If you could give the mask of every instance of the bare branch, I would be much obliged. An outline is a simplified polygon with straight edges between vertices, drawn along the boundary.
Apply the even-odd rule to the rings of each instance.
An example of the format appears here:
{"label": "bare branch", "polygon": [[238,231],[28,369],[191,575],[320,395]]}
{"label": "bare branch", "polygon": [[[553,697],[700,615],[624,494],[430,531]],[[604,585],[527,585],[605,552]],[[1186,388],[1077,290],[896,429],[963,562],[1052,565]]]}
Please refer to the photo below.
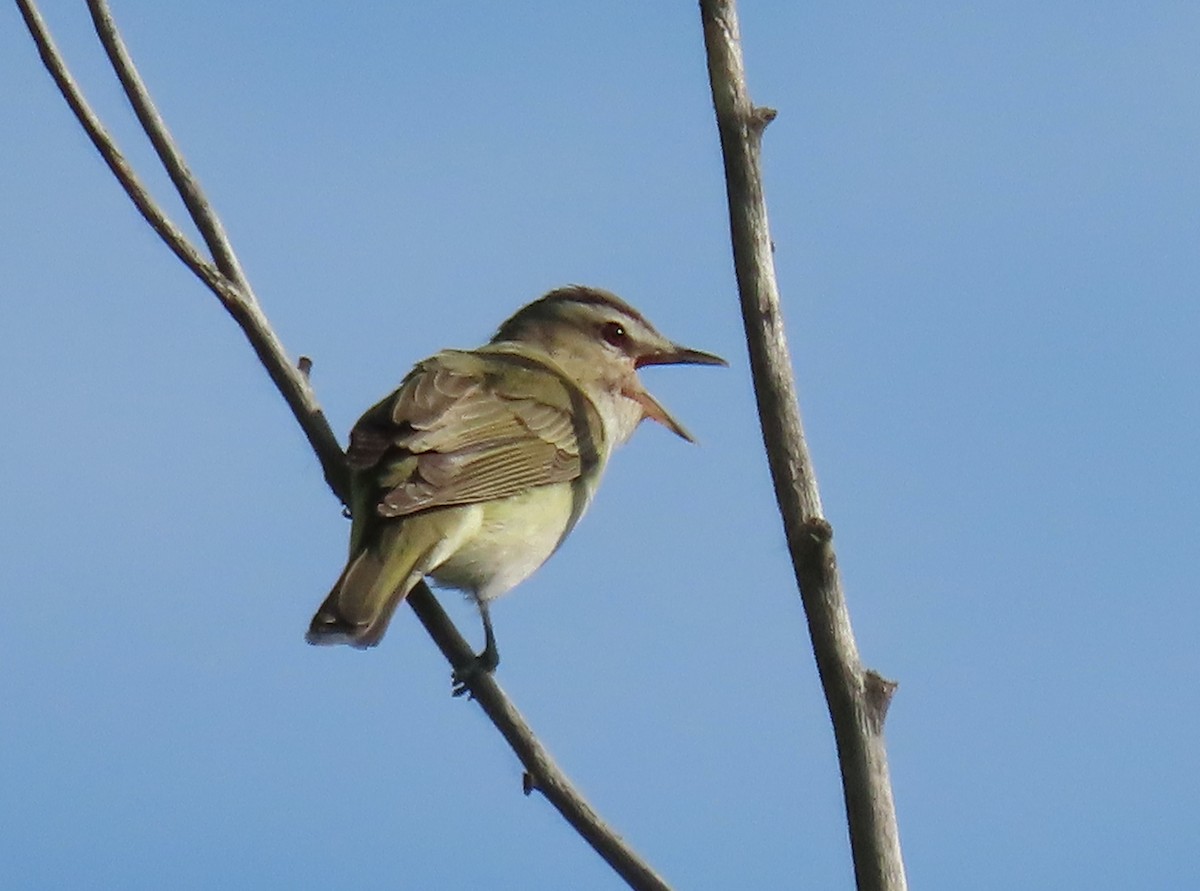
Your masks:
{"label": "bare branch", "polygon": [[[166,216],[144,188],[82,96],[55,47],[34,2],[16,0],[43,60],[63,95],[102,156],[145,218],[176,254],[211,289],[242,330],[303,429],[324,470],[326,482],[344,504],[348,502],[349,480],[343,453],[307,381],[313,362],[306,356],[293,365],[249,286],[221,223],[169,133],[131,59],[105,1],[88,1],[96,29],[136,114],[217,262],[208,263]],[[472,675],[466,687],[516,753],[526,770],[526,793],[536,787],[608,864],[633,888],[642,891],[670,891],[665,881],[600,817],[565,776],[491,675]],[[453,668],[465,666],[475,658],[473,652],[425,584],[420,582],[406,599]]]}
{"label": "bare branch", "polygon": [[348,477],[341,448],[318,403],[308,378],[290,359],[262,310],[244,273],[218,216],[208,201],[164,123],[121,38],[105,0],[87,0],[94,26],[131,105],[197,227],[208,245],[221,276],[217,281],[201,276],[242,328],[256,353],[303,429],[322,466],[325,478],[338,497],[345,503],[348,493]]}
{"label": "bare branch", "polygon": [[[537,789],[631,888],[641,891],[670,891],[670,886],[599,815],[560,769],[491,674],[468,674],[467,686],[471,697],[477,701],[521,761],[527,772],[522,782],[525,793]],[[473,651],[446,615],[423,581],[410,592],[407,600],[428,632],[452,666],[465,667],[475,659]]]}
{"label": "bare branch", "polygon": [[[168,217],[138,178],[82,94],[59,53],[33,0],[16,0],[44,64],[65,99],[106,163],[144,218],[183,263],[205,283],[237,321],[302,428],[322,466],[325,478],[336,495],[345,502],[348,490],[348,478],[341,449],[304,374],[293,365],[245,281],[230,277],[204,258]],[[222,227],[190,174],[186,181],[192,192],[189,208],[196,202],[200,203],[196,223],[209,241],[225,242],[228,267],[240,277],[241,271],[229,247]],[[140,79],[121,67],[128,58],[118,37],[109,56],[124,84],[128,80],[136,86],[140,97],[159,119]],[[113,35],[116,31],[105,4],[92,2],[93,12]],[[182,158],[167,136],[172,158],[186,171]]]}
{"label": "bare branch", "polygon": [[206,199],[198,182],[194,177],[154,103],[116,26],[106,0],[88,0],[88,6],[97,33],[137,117],[192,218],[209,248],[218,269],[241,289],[250,301],[254,297],[222,224]]}
{"label": "bare branch", "polygon": [[307,375],[290,358],[256,299],[221,276],[221,290],[214,289],[224,306],[241,327],[257,356],[289,407],[306,436],[322,467],[324,477],[334,494],[346,505],[349,497],[349,475],[342,450],[321,408]]}
{"label": "bare branch", "polygon": [[215,287],[219,273],[198,251],[155,202],[87,102],[66,66],[35,4],[29,0],[17,0],[17,4],[37,47],[42,60],[64,98],[99,153],[144,218],[183,263],[211,288]]}
{"label": "bare branch", "polygon": [[753,106],[746,86],[734,0],[700,0],[712,92],[725,166],[735,267],[763,438],[818,668],[833,724],[841,770],[858,889],[902,891],[906,884],[882,730],[894,683],[864,670],[857,651],[831,541],[833,532],[823,514],[813,467],[804,437],[776,281],[761,173],[761,135],[775,111]]}

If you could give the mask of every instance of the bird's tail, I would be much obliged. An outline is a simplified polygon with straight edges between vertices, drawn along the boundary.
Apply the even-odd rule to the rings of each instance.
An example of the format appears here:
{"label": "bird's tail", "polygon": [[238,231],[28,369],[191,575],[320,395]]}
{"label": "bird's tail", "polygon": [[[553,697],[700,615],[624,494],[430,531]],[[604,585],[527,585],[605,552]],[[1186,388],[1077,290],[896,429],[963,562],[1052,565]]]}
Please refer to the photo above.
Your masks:
{"label": "bird's tail", "polygon": [[375,544],[363,546],[352,556],[329,594],[312,619],[306,638],[307,643],[321,645],[345,643],[358,648],[372,647],[380,641],[397,607],[424,573],[423,564],[430,548],[413,547],[417,543],[405,540],[402,523],[386,530]]}

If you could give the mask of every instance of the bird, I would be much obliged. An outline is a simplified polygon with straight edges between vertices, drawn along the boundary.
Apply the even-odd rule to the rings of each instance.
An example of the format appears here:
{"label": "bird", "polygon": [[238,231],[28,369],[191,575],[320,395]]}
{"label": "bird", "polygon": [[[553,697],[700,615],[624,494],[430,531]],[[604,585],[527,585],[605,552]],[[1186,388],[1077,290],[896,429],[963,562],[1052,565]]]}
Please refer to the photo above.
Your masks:
{"label": "bird", "polygon": [[643,419],[650,418],[690,443],[695,439],[641,383],[637,369],[656,364],[728,365],[720,356],[682,346],[662,336],[644,315],[613,293],[594,287],[574,285],[557,288],[527,304],[502,323],[490,342],[475,350],[444,350],[416,364],[395,390],[366,411],[351,430],[348,451],[351,529],[347,564],[313,618],[305,639],[310,643],[373,647],[381,640],[396,609],[422,577],[463,592],[478,606],[486,643],[471,665],[455,672],[458,693],[473,672],[494,672],[500,660],[488,604],[529,577],[556,551],[588,508],[613,450],[627,441]]}

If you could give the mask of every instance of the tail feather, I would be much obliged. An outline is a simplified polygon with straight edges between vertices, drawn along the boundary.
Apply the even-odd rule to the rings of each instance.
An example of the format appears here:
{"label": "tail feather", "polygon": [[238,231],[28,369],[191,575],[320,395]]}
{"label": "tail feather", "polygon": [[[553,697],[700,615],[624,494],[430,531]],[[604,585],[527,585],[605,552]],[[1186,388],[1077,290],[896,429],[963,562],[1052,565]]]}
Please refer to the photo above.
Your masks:
{"label": "tail feather", "polygon": [[400,542],[386,540],[395,536],[386,536],[380,547],[365,547],[352,557],[330,592],[313,617],[306,639],[309,644],[324,645],[344,643],[360,648],[374,647],[383,636],[394,612],[423,573],[420,568],[425,552],[409,556]]}
{"label": "tail feather", "polygon": [[360,648],[372,647],[381,640],[394,613],[420,578],[438,567],[481,527],[483,512],[477,505],[438,509],[384,523],[376,535],[352,537],[357,547],[343,572],[312,620],[306,639],[311,644],[347,644]]}

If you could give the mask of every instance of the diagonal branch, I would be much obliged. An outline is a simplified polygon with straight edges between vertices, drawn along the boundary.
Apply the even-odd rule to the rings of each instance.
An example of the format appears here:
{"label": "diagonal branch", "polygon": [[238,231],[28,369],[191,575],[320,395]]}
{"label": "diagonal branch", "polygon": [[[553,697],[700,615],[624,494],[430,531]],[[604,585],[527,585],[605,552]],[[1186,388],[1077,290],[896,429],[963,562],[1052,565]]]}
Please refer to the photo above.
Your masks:
{"label": "diagonal branch", "polygon": [[194,223],[208,246],[220,275],[218,282],[201,277],[243,329],[260,360],[304,431],[321,464],[326,480],[339,498],[346,504],[348,477],[340,446],[317,401],[306,374],[293,363],[262,310],[244,273],[219,218],[206,197],[161,117],[117,29],[106,0],[87,0],[94,26],[114,70],[138,119],[151,142]]}
{"label": "diagonal branch", "polygon": [[[334,493],[345,502],[349,479],[340,448],[306,377],[291,361],[244,279],[239,279],[241,271],[217,218],[189,172],[186,177],[193,201],[184,200],[189,209],[198,201],[193,218],[208,243],[224,244],[224,248],[214,252],[227,269],[205,259],[154,200],[86,100],[66,66],[35,3],[29,0],[16,1],[47,70],[88,136],[140,213],[178,258],[204,282],[243,329],[251,345],[294,414],[322,466],[324,476]],[[127,57],[105,3],[90,0],[97,27],[106,46],[114,45],[109,58],[120,75]],[[165,138],[171,162],[164,161],[178,185],[179,171],[187,168],[168,134]],[[135,85],[141,102],[153,110],[153,103],[137,75],[126,72],[121,81]],[[152,116],[161,122],[155,110]]]}
{"label": "diagonal branch", "polygon": [[216,288],[219,272],[208,263],[155,202],[86,100],[64,63],[37,6],[29,0],[17,0],[17,4],[45,65],[67,103],[99,153],[144,218],[180,260],[211,288]]}
{"label": "diagonal branch", "polygon": [[[525,790],[527,795],[535,789],[541,792],[566,820],[631,888],[641,891],[670,891],[670,886],[620,836],[593,808],[557,765],[491,674],[465,673],[471,697],[476,700],[517,755],[525,769]],[[475,656],[469,645],[449,620],[425,584],[421,582],[410,593],[407,600],[430,635],[454,667],[465,667],[473,663]]]}
{"label": "diagonal branch", "polygon": [[712,93],[724,161],[735,267],[763,438],[820,676],[832,720],[841,769],[856,879],[859,890],[902,891],[906,885],[883,735],[884,718],[895,684],[864,668],[858,654],[832,546],[832,528],[824,518],[812,463],[804,437],[775,274],[761,173],[761,135],[776,112],[753,105],[746,86],[734,0],[700,0]]}
{"label": "diagonal branch", "polygon": [[[33,0],[16,0],[43,61],[67,103],[134,204],[173,252],[209,287],[235,319],[305,433],[322,466],[328,486],[344,504],[348,501],[349,479],[343,453],[317,401],[306,376],[311,363],[293,364],[254,296],[221,223],[169,133],[133,63],[104,0],[87,0],[95,27],[131,104],[216,262],[206,261],[151,197],[82,95],[59,53]],[[474,673],[467,682],[468,690],[507,741],[526,769],[526,794],[536,788],[627,883],[639,891],[671,891],[667,884],[595,811],[563,773],[492,676]],[[474,653],[425,584],[420,582],[406,599],[451,666],[463,667],[474,661]]]}
{"label": "diagonal branch", "polygon": [[105,0],[87,0],[94,26],[114,70],[139,121],[176,189],[209,248],[218,269],[241,289],[248,301],[255,302],[255,298],[221,222],[207,200],[157,109],[116,26]]}

